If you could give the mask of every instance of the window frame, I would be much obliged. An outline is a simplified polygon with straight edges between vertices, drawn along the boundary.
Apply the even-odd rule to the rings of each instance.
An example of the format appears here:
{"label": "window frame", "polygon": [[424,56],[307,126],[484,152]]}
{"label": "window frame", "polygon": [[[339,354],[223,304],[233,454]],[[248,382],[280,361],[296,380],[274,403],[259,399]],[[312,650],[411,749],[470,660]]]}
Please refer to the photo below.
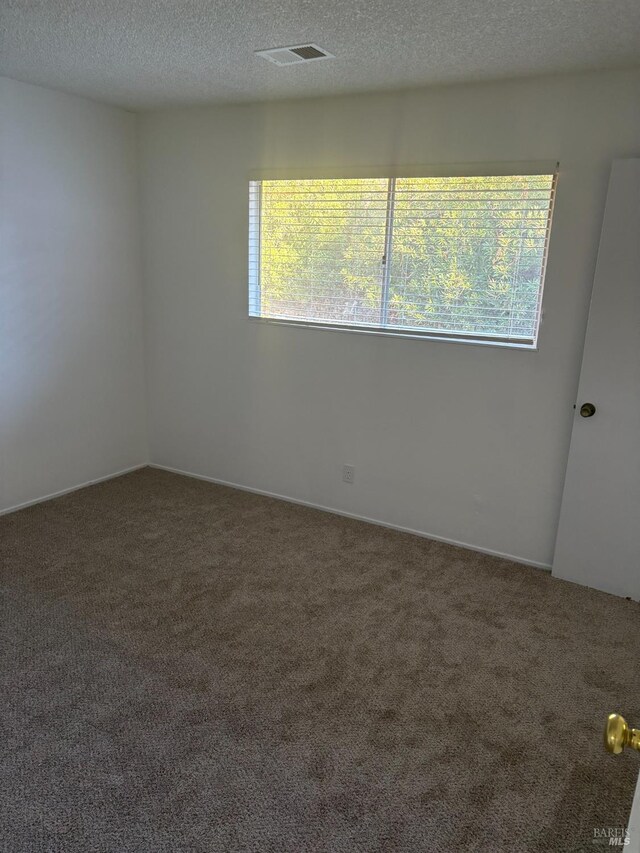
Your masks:
{"label": "window frame", "polygon": [[[252,183],[257,181],[330,179],[367,179],[486,177],[552,175],[552,181],[545,248],[542,263],[538,305],[538,320],[534,336],[530,339],[509,338],[502,335],[431,330],[374,325],[341,323],[319,320],[261,316],[250,311],[260,309],[252,295],[252,276],[260,280],[260,245],[249,246],[248,261],[247,318],[254,323],[389,337],[455,343],[476,346],[488,346],[537,352],[544,311],[543,304],[560,167],[559,160],[548,161],[522,161],[491,163],[444,164],[427,166],[326,168],[316,169],[267,169],[251,171],[248,176],[250,192]],[[250,202],[247,233],[251,244],[252,232],[250,215],[253,207]],[[256,265],[252,274],[251,269],[252,260]]]}

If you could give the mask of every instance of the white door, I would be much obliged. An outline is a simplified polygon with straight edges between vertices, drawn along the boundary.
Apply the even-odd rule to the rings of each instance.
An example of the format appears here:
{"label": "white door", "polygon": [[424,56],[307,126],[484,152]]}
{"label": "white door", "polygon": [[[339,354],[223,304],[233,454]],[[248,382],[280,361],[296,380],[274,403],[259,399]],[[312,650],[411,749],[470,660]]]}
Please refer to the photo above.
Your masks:
{"label": "white door", "polygon": [[629,843],[624,849],[629,853],[640,853],[640,777],[639,777],[635,792],[628,828]]}
{"label": "white door", "polygon": [[[595,277],[553,567],[555,576],[619,595],[640,600],[640,158],[614,161],[610,179]],[[596,409],[590,417],[589,403]]]}

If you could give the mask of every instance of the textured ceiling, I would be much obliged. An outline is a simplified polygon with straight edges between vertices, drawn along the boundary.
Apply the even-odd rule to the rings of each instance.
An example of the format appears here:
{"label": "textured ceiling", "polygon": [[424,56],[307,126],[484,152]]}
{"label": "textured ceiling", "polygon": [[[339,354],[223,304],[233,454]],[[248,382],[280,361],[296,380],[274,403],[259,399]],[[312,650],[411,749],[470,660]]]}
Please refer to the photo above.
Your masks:
{"label": "textured ceiling", "polygon": [[[77,93],[130,108],[150,108],[173,104],[229,102],[398,88],[457,81],[499,78],[556,72],[640,65],[640,0],[319,0],[0,0],[0,74]],[[253,55],[254,50],[310,41],[337,55],[335,60],[279,68]]]}

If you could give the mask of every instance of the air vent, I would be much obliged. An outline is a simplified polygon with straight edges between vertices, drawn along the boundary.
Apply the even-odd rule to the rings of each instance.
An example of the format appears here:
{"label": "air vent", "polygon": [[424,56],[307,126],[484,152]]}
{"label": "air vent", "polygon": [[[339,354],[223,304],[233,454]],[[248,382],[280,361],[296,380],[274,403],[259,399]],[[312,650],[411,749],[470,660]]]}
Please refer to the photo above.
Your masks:
{"label": "air vent", "polygon": [[296,46],[285,47],[256,51],[256,55],[260,56],[269,61],[277,65],[281,66],[306,62],[335,58],[334,55],[314,44],[308,44]]}

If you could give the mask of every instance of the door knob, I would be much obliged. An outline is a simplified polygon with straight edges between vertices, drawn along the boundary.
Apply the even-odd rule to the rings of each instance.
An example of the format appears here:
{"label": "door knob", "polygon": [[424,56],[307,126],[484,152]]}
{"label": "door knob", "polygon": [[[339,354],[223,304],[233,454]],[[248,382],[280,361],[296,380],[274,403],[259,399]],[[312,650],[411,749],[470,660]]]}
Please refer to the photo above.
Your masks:
{"label": "door knob", "polygon": [[615,713],[608,715],[604,733],[604,742],[606,750],[613,754],[620,754],[626,746],[627,747],[640,751],[640,730],[630,727],[622,716]]}
{"label": "door knob", "polygon": [[583,418],[587,418],[591,417],[595,414],[596,408],[592,403],[584,403],[580,409],[580,414]]}

